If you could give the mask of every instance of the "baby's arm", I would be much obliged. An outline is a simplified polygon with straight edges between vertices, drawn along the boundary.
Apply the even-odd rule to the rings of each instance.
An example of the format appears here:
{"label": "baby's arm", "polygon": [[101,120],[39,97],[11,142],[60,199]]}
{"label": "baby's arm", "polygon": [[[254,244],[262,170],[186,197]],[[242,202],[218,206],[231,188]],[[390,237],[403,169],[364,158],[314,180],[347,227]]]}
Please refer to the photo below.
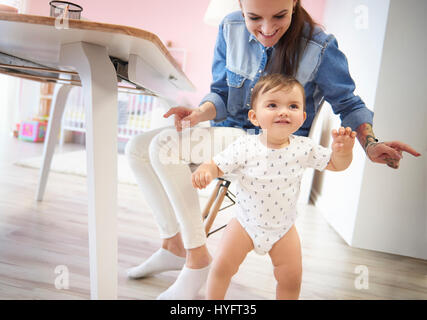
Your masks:
{"label": "baby's arm", "polygon": [[192,175],[192,181],[193,187],[201,189],[203,189],[213,180],[224,175],[224,174],[215,163],[214,161],[209,161],[211,162],[206,162],[200,165],[197,169]]}
{"label": "baby's arm", "polygon": [[325,170],[336,171],[340,171],[344,170],[350,166],[353,156],[353,152],[352,152],[355,140],[357,133],[353,131],[349,127],[345,128],[341,127],[338,131],[334,129],[332,132],[333,141],[332,146],[332,151],[331,158]]}

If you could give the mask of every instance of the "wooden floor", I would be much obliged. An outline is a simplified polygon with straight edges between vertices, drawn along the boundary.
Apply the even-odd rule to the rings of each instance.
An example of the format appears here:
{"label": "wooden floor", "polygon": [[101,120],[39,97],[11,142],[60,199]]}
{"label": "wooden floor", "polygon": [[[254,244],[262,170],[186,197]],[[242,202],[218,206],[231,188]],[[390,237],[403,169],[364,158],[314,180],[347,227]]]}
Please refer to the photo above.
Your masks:
{"label": "wooden floor", "polygon": [[[50,175],[44,201],[40,203],[34,200],[39,171],[12,165],[19,158],[41,155],[43,145],[21,142],[2,134],[0,141],[0,299],[90,299],[87,218],[87,191],[85,178],[54,173]],[[297,226],[302,241],[303,259],[303,277],[301,299],[427,299],[427,261],[349,247],[324,220],[321,213],[312,206],[301,206]],[[137,186],[120,184],[118,188],[119,276],[119,299],[153,299],[174,282],[178,272],[169,272],[145,279],[137,280],[127,280],[125,269],[140,263],[150,256],[160,245],[157,229],[149,209]],[[272,272],[272,267],[268,257],[250,253],[232,282],[227,299],[275,299],[275,282]],[[369,289],[357,289],[356,285],[359,274],[354,272],[357,266],[367,266]],[[69,272],[69,289],[58,289],[58,280],[64,272],[56,273],[58,266],[65,266]],[[222,232],[208,238],[208,247],[213,254]],[[217,220],[218,225],[227,219],[226,214]],[[198,298],[203,299],[204,288]]]}

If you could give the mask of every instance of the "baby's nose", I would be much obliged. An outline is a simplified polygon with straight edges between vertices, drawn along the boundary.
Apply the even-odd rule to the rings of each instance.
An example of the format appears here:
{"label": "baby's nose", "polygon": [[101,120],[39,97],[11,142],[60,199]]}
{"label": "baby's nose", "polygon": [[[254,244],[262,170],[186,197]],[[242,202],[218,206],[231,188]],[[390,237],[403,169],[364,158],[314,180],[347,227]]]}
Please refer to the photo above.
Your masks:
{"label": "baby's nose", "polygon": [[280,117],[286,116],[288,113],[288,109],[286,108],[280,108],[278,112]]}

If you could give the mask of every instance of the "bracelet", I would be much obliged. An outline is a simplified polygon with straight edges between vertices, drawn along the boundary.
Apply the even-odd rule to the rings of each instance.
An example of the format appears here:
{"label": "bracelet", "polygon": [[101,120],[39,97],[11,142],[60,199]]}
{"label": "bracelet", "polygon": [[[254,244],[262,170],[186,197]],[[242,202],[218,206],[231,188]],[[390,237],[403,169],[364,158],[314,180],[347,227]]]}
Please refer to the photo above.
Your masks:
{"label": "bracelet", "polygon": [[[369,155],[368,152],[369,145],[370,146],[378,144],[378,142],[379,140],[372,136],[367,136],[367,142],[365,143],[365,147],[364,149],[365,153],[370,160],[372,161],[372,160]],[[368,140],[368,138],[369,137],[372,139]]]}
{"label": "bracelet", "polygon": [[372,144],[377,143],[378,143],[379,140],[373,136],[371,135],[367,135],[366,138],[365,147],[364,145],[365,153],[367,148],[367,147]]}

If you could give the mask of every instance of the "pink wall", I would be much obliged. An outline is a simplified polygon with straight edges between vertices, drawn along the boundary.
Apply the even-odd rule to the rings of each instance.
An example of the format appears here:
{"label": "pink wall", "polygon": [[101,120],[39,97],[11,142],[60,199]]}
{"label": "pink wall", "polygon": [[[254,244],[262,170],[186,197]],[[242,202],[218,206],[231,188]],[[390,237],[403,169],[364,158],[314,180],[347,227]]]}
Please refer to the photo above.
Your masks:
{"label": "pink wall", "polygon": [[[116,1],[94,0],[75,0],[74,2],[82,6],[84,10],[82,15],[89,20],[130,26],[147,30],[156,34],[164,44],[171,40],[174,47],[187,49],[187,59],[186,74],[197,88],[197,92],[184,95],[191,104],[197,105],[203,96],[208,93],[211,80],[211,66],[213,51],[218,28],[204,24],[203,18],[210,0],[126,0]],[[27,13],[39,15],[49,15],[49,0],[27,0]],[[322,22],[324,5],[326,0],[303,0],[303,4],[318,22]]]}
{"label": "pink wall", "polygon": [[302,4],[303,6],[310,14],[315,21],[316,22],[320,24],[323,24],[323,18],[324,10],[326,3],[327,0],[302,0]]}

